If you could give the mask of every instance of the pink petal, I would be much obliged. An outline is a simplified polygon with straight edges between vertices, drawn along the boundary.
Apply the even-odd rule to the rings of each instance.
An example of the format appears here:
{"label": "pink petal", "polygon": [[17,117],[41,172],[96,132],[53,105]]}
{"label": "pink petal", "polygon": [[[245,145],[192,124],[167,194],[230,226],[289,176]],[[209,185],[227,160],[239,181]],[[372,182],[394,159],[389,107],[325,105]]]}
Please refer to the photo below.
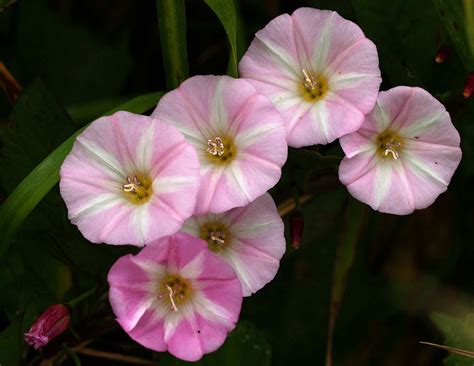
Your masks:
{"label": "pink petal", "polygon": [[[147,310],[141,318],[137,325],[130,331],[128,333],[130,337],[143,346],[150,349],[155,351],[162,352],[167,350],[167,345],[164,340],[164,320],[157,318],[155,312],[151,310]],[[121,321],[120,323],[123,328],[124,326]]]}
{"label": "pink petal", "polygon": [[[179,233],[173,236],[160,239],[147,246],[135,256],[128,255],[119,259],[112,267],[108,276],[110,287],[110,300],[118,322],[133,339],[144,346],[156,351],[168,350],[177,357],[190,361],[198,360],[203,354],[216,350],[224,341],[228,332],[234,328],[239,316],[242,300],[241,286],[230,265],[220,258],[209,252],[204,241],[183,233]],[[176,313],[160,304],[155,282],[168,274],[179,275],[192,282],[193,293],[188,302],[179,306]]]}
{"label": "pink petal", "polygon": [[186,361],[197,361],[206,353],[212,352],[218,349],[224,342],[230,329],[227,328],[217,323],[211,322],[197,315],[195,319],[187,320],[180,322],[176,331],[169,341],[168,346],[168,351],[175,356]]}

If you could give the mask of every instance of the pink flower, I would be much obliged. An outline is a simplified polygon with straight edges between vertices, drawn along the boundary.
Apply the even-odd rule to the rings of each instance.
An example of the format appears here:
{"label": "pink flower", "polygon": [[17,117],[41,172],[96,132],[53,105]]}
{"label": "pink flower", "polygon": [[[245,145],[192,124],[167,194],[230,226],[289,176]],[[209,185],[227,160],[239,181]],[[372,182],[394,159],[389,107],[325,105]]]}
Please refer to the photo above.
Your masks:
{"label": "pink flower", "polygon": [[54,304],[49,307],[38,317],[29,330],[24,336],[25,342],[37,349],[43,347],[66,330],[70,324],[70,315],[67,307],[62,304]]}
{"label": "pink flower", "polygon": [[200,160],[202,181],[197,200],[195,214],[217,213],[248,204],[274,186],[280,178],[282,166],[286,160],[287,154],[286,136],[281,116],[274,107],[265,97],[258,94],[254,87],[244,80],[231,78],[226,76],[196,76],[185,81],[177,89],[170,92],[162,98],[152,115],[180,129],[187,139],[196,149]]}
{"label": "pink flower", "polygon": [[242,292],[240,284],[230,265],[207,250],[205,241],[182,233],[178,233],[173,236],[160,239],[140,251],[136,256],[128,255],[121,258],[113,265],[108,275],[110,287],[109,298],[117,320],[130,337],[142,345],[156,351],[168,351],[176,357],[189,361],[195,361],[201,358],[203,354],[215,351],[222,345],[229,331],[233,329],[238,319],[242,301]]}
{"label": "pink flower", "polygon": [[412,213],[416,209],[422,209],[431,205],[439,195],[446,190],[451,178],[461,159],[460,136],[452,124],[449,115],[442,104],[422,88],[397,87],[380,93],[375,109],[367,117],[360,130],[339,140],[346,155],[340,166],[339,177],[341,181],[355,198],[370,205],[373,209],[388,213],[403,215]]}
{"label": "pink flower", "polygon": [[155,239],[172,234],[179,230],[183,222],[192,214],[199,185],[199,164],[195,151],[178,130],[155,119],[126,112],[118,112],[111,116],[101,118],[92,123],[77,139],[70,154],[66,158],[61,168],[60,191],[68,209],[69,218],[89,241],[96,243],[144,245]]}
{"label": "pink flower", "polygon": [[202,216],[196,216],[186,221],[183,227],[184,231],[207,241],[208,248],[231,264],[240,280],[244,296],[249,296],[257,291],[274,278],[278,270],[280,261],[285,251],[284,226],[274,202],[270,195],[266,193],[246,207],[236,208],[222,214],[210,214]]}
{"label": "pink flower", "polygon": [[292,15],[284,14],[274,19],[263,29],[257,33],[250,47],[239,64],[241,76],[248,79],[261,93],[269,98],[283,115],[288,136],[288,145],[298,147],[315,144],[326,144],[344,135],[355,131],[361,126],[365,115],[373,109],[381,82],[376,46],[368,39],[357,25],[343,18],[333,11],[325,11],[309,8],[299,8]]}

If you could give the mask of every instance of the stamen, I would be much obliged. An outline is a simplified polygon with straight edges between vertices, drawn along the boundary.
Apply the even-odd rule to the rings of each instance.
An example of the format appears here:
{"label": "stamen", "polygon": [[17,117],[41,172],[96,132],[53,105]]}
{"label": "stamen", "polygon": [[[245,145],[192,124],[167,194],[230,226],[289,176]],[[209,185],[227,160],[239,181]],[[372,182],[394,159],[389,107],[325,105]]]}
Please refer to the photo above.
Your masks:
{"label": "stamen", "polygon": [[126,178],[128,184],[123,185],[123,190],[126,192],[136,192],[136,191],[141,185],[137,177],[135,175],[133,178],[133,182],[128,175]]}
{"label": "stamen", "polygon": [[225,244],[225,233],[221,231],[218,231],[214,232],[214,231],[209,234],[209,239],[215,244],[221,246]]}
{"label": "stamen", "polygon": [[174,291],[172,287],[169,285],[167,284],[165,285],[169,293],[169,297],[172,307],[173,311],[177,312],[178,310],[178,309],[175,303],[174,298]]}
{"label": "stamen", "polygon": [[303,84],[305,88],[309,91],[313,90],[317,87],[319,83],[315,80],[313,76],[310,77],[306,71],[304,70],[306,69],[302,69],[302,72],[304,76],[304,80],[305,80]]}
{"label": "stamen", "polygon": [[211,139],[208,140],[208,146],[209,146],[206,151],[212,155],[221,157],[225,152],[224,144],[221,138],[216,136],[213,140]]}
{"label": "stamen", "polygon": [[397,150],[395,149],[401,147],[401,143],[398,142],[392,139],[391,140],[391,141],[387,143],[383,144],[384,149],[385,147],[384,156],[388,156],[388,154],[392,154],[393,159],[395,159],[395,160],[399,158],[399,154]]}

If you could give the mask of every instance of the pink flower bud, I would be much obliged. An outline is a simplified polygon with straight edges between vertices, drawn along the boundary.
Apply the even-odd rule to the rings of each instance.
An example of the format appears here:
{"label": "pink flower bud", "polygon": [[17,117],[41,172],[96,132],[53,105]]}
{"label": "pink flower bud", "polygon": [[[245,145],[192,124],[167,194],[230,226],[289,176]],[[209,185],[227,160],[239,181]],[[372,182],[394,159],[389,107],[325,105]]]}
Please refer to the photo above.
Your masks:
{"label": "pink flower bud", "polygon": [[471,73],[467,76],[463,93],[464,98],[469,98],[472,94],[474,91],[474,73]]}
{"label": "pink flower bud", "polygon": [[302,238],[303,231],[304,225],[304,218],[301,212],[300,211],[296,211],[291,215],[290,220],[290,234],[292,245],[294,249],[298,249],[300,245]]}
{"label": "pink flower bud", "polygon": [[68,308],[62,304],[54,304],[47,308],[35,321],[28,332],[24,336],[25,341],[36,349],[38,349],[48,344],[53,339],[65,331],[70,326],[70,316]]}
{"label": "pink flower bud", "polygon": [[445,62],[450,55],[451,53],[451,48],[447,46],[442,46],[437,52],[435,56],[435,62],[437,63],[441,63]]}

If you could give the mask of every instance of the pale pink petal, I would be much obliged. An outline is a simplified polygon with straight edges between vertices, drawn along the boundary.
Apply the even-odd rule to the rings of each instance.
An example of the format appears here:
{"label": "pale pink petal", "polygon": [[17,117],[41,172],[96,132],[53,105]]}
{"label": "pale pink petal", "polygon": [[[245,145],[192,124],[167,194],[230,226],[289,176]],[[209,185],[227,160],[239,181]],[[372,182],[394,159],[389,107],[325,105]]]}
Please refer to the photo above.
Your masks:
{"label": "pale pink petal", "polygon": [[[201,182],[194,213],[199,214],[223,212],[232,208],[246,205],[275,185],[280,178],[281,168],[287,158],[286,134],[281,116],[269,100],[258,94],[255,88],[248,82],[242,79],[235,79],[225,76],[207,76],[189,78],[176,90],[169,93],[162,98],[153,114],[156,118],[172,124],[180,129],[196,150],[201,163]],[[208,151],[208,142],[218,137],[232,141],[236,152],[232,160],[225,163],[216,163]],[[194,107],[193,102],[187,101],[195,96],[199,100],[203,88],[211,99],[206,102],[209,107],[199,109],[199,113],[185,110]]]}
{"label": "pale pink petal", "polygon": [[[61,168],[60,190],[68,208],[69,217],[87,239],[95,243],[143,245],[157,238],[174,233],[180,228],[183,222],[193,211],[199,184],[199,165],[196,153],[177,129],[146,116],[141,116],[126,112],[118,112],[113,115],[96,120],[78,137],[71,152],[66,158]],[[142,204],[135,204],[125,196],[124,185],[137,174],[143,174],[148,176],[153,187],[150,199]]]}
{"label": "pale pink petal", "polygon": [[446,191],[454,171],[455,171],[461,159],[461,150],[457,148],[419,142],[411,143],[410,149],[405,153],[403,162],[405,167],[407,177],[414,200],[414,205],[416,209],[422,209],[431,205],[440,194]]}
{"label": "pale pink petal", "polygon": [[[453,126],[444,106],[427,92],[419,88],[397,87],[385,92],[381,92],[375,108],[367,117],[360,131],[341,138],[341,145],[347,156],[340,164],[339,175],[341,181],[355,198],[370,205],[373,209],[388,213],[403,215],[412,213],[416,209],[423,209],[432,204],[440,194],[446,190],[451,178],[461,159],[461,155],[459,134]],[[397,158],[386,158],[381,154],[387,146],[380,143],[379,136],[385,137],[388,133],[400,144],[396,148]]]}
{"label": "pale pink petal", "polygon": [[[217,215],[196,216],[186,221],[183,230],[195,236],[199,236],[201,226],[210,223],[220,223],[225,226],[230,236],[230,241],[226,243],[224,249],[217,254],[227,260],[232,266],[241,282],[244,296],[249,296],[260,289],[274,278],[279,268],[279,262],[285,251],[284,226],[275,204],[270,195],[266,193],[250,204],[241,208],[236,208],[224,213]],[[217,294],[213,298],[221,302],[226,296]],[[201,276],[205,277],[212,275],[205,270]],[[219,287],[213,281],[213,291]]]}
{"label": "pale pink petal", "polygon": [[[367,39],[357,25],[339,16],[336,12],[301,7],[290,16],[286,14],[273,19],[265,28],[257,33],[255,38],[239,65],[240,74],[252,83],[258,91],[269,98],[283,115],[290,146],[297,147],[315,144],[326,144],[346,134],[356,131],[362,124],[364,115],[373,109],[381,82],[377,51],[375,45]],[[301,90],[306,72],[312,75],[322,75],[328,81],[328,92],[319,100],[315,102],[306,101]],[[275,62],[276,54],[282,55],[283,62]],[[268,44],[274,47],[263,47]]]}
{"label": "pale pink petal", "polygon": [[369,152],[375,156],[376,151],[376,147],[370,135],[369,134],[370,138],[364,135],[364,131],[360,130],[358,131],[344,136],[339,139],[340,144],[347,158],[351,158],[357,155],[362,153]]}
{"label": "pale pink petal", "polygon": [[273,20],[257,33],[247,52],[242,58],[239,64],[239,71],[243,76],[257,80],[261,80],[266,82],[267,79],[273,79],[276,85],[291,87],[300,76],[299,61],[299,54],[295,38],[287,36],[294,33],[294,27],[292,19],[288,14],[283,14]]}

